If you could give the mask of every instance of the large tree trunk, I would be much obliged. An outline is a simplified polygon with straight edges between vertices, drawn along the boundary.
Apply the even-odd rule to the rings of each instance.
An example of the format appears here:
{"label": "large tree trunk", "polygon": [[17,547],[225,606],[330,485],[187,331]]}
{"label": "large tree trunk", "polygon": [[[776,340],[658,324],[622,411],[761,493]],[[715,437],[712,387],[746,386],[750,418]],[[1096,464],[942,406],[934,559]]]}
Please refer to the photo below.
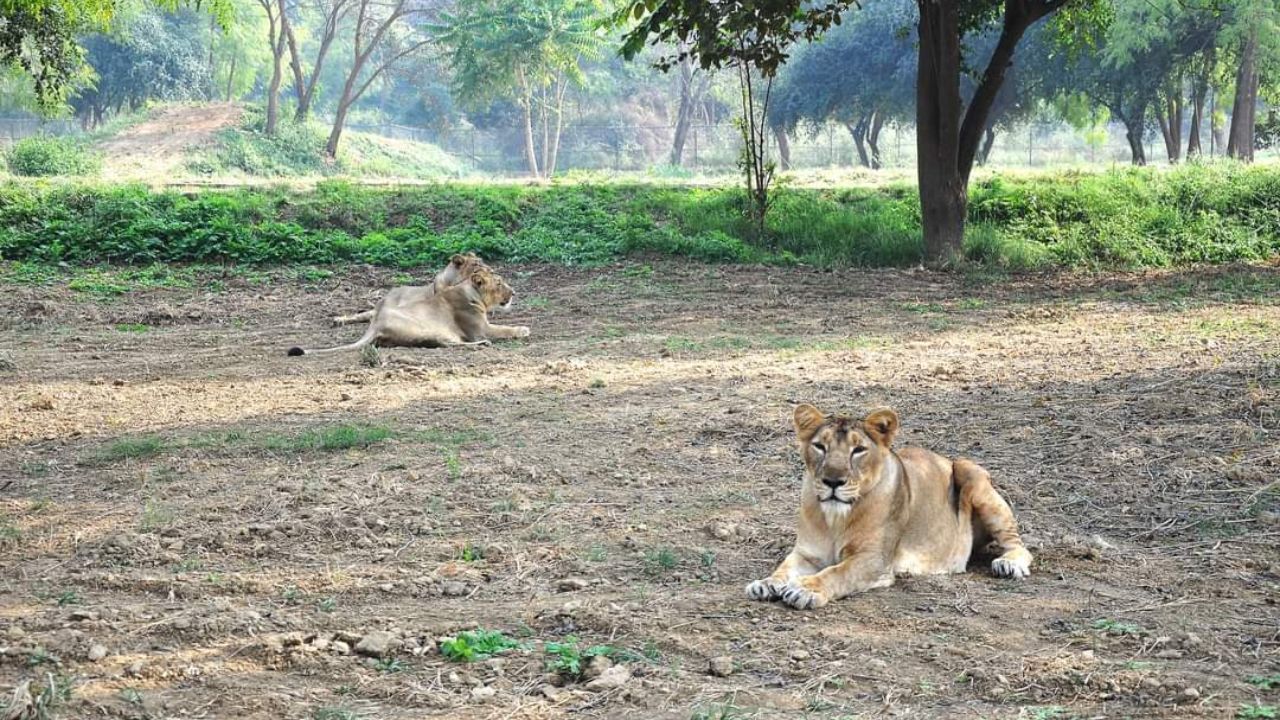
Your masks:
{"label": "large tree trunk", "polygon": [[350,107],[350,102],[340,102],[336,110],[334,122],[327,140],[325,148],[325,154],[332,159],[336,159],[336,152],[339,146],[341,136],[344,129],[346,117]]}
{"label": "large tree trunk", "polygon": [[1126,127],[1126,139],[1130,145],[1132,165],[1144,167],[1147,163],[1143,141],[1145,129],[1145,108],[1136,111],[1127,116],[1116,115]]}
{"label": "large tree trunk", "polygon": [[884,124],[884,118],[882,113],[874,111],[873,115],[867,135],[867,142],[869,153],[870,167],[875,170],[882,169],[882,164],[881,154],[878,143],[879,136]]}
{"label": "large tree trunk", "polygon": [[679,167],[682,163],[684,147],[693,118],[693,113],[695,101],[693,84],[695,72],[691,58],[685,56],[680,63],[680,97],[673,137],[673,142],[670,157],[670,164]]}
{"label": "large tree trunk", "polygon": [[981,166],[986,166],[989,161],[990,156],[996,135],[994,128],[989,125],[984,132],[984,137],[976,159],[977,164]]}
{"label": "large tree trunk", "polygon": [[962,248],[967,200],[967,180],[960,167],[959,142],[962,103],[959,79],[961,64],[958,8],[953,0],[918,0],[920,13],[918,50],[919,56],[917,86],[917,160],[925,259],[931,261],[944,260]]}
{"label": "large tree trunk", "polygon": [[282,31],[286,39],[289,56],[289,62],[293,77],[293,85],[297,101],[297,107],[301,108],[304,98],[304,79],[299,48],[292,26],[287,17],[285,0],[279,0],[279,9]]}
{"label": "large tree trunk", "polygon": [[792,170],[791,152],[788,138],[784,128],[780,126],[776,126],[772,128],[778,146],[779,158],[779,169],[783,171],[788,171]]}
{"label": "large tree trunk", "polygon": [[1203,64],[1202,71],[1195,74],[1192,80],[1191,114],[1189,121],[1186,157],[1190,160],[1202,154],[1201,136],[1203,121],[1203,112],[1209,85],[1213,62],[1213,51],[1212,47],[1204,52],[1202,60]]}
{"label": "large tree trunk", "polygon": [[1181,158],[1181,138],[1183,113],[1182,84],[1181,77],[1176,74],[1166,85],[1165,90],[1156,107],[1157,120],[1160,128],[1166,149],[1166,153],[1170,164],[1177,164]]}
{"label": "large tree trunk", "polygon": [[231,102],[233,98],[233,88],[234,78],[236,70],[237,60],[236,56],[232,55],[231,61],[228,73],[226,88],[226,102]]}
{"label": "large tree trunk", "polygon": [[1245,40],[1236,79],[1236,92],[1233,106],[1227,150],[1228,155],[1244,162],[1252,162],[1254,155],[1257,98],[1259,79],[1256,65],[1257,37],[1257,30],[1255,27]]}
{"label": "large tree trunk", "polygon": [[1002,30],[996,46],[962,119],[959,75],[962,70],[958,0],[917,0],[920,12],[918,51],[917,106],[918,173],[926,261],[938,262],[961,252],[967,204],[967,184],[991,110],[1012,60],[1018,43],[1030,25],[1061,7],[1067,0],[1005,0]]}
{"label": "large tree trunk", "polygon": [[521,104],[523,112],[524,128],[524,141],[528,171],[533,178],[537,179],[541,177],[539,170],[537,155],[535,147],[533,131],[533,111],[532,107],[533,101],[531,89],[527,85],[523,71],[518,69],[518,75],[522,91],[522,99]]}
{"label": "large tree trunk", "polygon": [[267,90],[267,112],[265,134],[274,135],[277,130],[279,111],[279,89],[282,81],[283,69],[283,56],[285,41],[284,32],[277,33],[277,22],[273,19],[270,23],[270,32],[272,41],[273,59],[273,71]]}
{"label": "large tree trunk", "polygon": [[557,167],[559,150],[563,127],[563,112],[564,97],[568,82],[568,78],[560,77],[558,81],[558,86],[556,90],[554,113],[556,118],[554,131],[551,138],[550,162],[545,166],[545,171],[548,177],[553,176]]}
{"label": "large tree trunk", "polygon": [[866,116],[861,116],[856,123],[850,123],[846,122],[845,126],[853,138],[860,165],[864,167],[870,167],[870,162],[865,145],[865,139],[867,127],[867,120]]}

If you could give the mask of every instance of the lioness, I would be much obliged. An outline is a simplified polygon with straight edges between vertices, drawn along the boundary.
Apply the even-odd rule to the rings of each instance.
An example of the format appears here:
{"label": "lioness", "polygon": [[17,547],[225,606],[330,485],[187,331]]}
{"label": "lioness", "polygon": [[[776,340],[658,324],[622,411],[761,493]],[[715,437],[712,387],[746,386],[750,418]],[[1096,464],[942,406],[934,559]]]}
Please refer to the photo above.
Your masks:
{"label": "lioness", "polygon": [[510,287],[502,277],[485,267],[477,267],[460,283],[436,292],[426,299],[416,298],[411,302],[404,302],[404,296],[388,293],[373,312],[373,319],[363,336],[352,344],[310,351],[295,346],[287,351],[290,356],[333,353],[360,349],[368,345],[415,347],[445,347],[486,344],[495,339],[523,338],[530,335],[529,327],[493,325],[489,323],[488,312],[508,309],[514,294]]}
{"label": "lioness", "polygon": [[[381,302],[390,301],[393,305],[403,307],[416,303],[427,301],[439,291],[458,284],[470,277],[473,271],[479,268],[490,269],[475,253],[469,253],[453,255],[450,262],[436,275],[431,283],[425,286],[406,286],[394,288],[388,292]],[[376,313],[376,308],[349,315],[333,317],[333,325],[353,324],[372,320]]]}
{"label": "lioness", "polygon": [[972,552],[994,539],[1001,553],[990,566],[996,576],[1026,578],[1033,558],[1021,541],[1011,508],[992,486],[987,471],[967,459],[950,460],[921,448],[891,449],[892,440],[900,424],[893,409],[877,409],[860,422],[848,416],[827,415],[808,403],[796,407],[793,420],[805,468],[796,546],[770,577],[746,585],[747,596],[757,600],[780,600],[797,609],[817,608],[849,594],[891,585],[896,574],[914,575],[964,572]]}

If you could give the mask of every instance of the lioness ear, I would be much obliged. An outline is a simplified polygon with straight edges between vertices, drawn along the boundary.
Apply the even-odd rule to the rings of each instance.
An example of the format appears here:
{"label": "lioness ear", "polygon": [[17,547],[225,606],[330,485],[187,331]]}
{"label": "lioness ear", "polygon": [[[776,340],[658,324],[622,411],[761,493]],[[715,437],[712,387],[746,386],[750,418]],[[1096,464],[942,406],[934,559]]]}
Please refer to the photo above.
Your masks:
{"label": "lioness ear", "polygon": [[793,416],[794,425],[798,436],[802,439],[809,439],[826,420],[826,415],[811,404],[801,404],[795,408]]}
{"label": "lioness ear", "polygon": [[472,274],[471,279],[474,284],[478,287],[483,287],[490,283],[491,277],[488,272],[481,271],[477,271]]}
{"label": "lioness ear", "polygon": [[870,413],[864,420],[864,430],[878,443],[885,446],[890,445],[899,427],[899,418],[894,410],[886,408],[881,408]]}
{"label": "lioness ear", "polygon": [[461,267],[465,264],[467,260],[467,256],[460,254],[454,254],[451,259],[451,262],[454,266]]}

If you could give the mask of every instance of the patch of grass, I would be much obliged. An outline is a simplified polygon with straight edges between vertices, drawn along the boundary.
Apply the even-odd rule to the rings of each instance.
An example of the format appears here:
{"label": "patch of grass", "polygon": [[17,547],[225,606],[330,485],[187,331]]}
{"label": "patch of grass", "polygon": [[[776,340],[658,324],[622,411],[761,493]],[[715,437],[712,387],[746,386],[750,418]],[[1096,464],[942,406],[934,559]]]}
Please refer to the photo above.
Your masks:
{"label": "patch of grass", "polygon": [[330,596],[322,599],[317,602],[316,607],[320,612],[329,613],[334,612],[337,608],[338,603],[335,597]]}
{"label": "patch of grass", "polygon": [[20,471],[25,477],[35,478],[44,477],[49,474],[51,465],[48,461],[33,461],[29,462],[24,462],[20,467]]}
{"label": "patch of grass", "polygon": [[590,562],[604,562],[607,558],[607,550],[601,545],[592,545],[588,550],[586,554],[586,559]]}
{"label": "patch of grass", "polygon": [[477,562],[484,559],[484,551],[482,547],[471,543],[466,543],[459,549],[458,558],[464,562]]}
{"label": "patch of grass", "polygon": [[65,590],[60,592],[56,599],[57,605],[61,606],[82,604],[83,601],[80,595],[74,590]]}
{"label": "patch of grass", "polygon": [[1258,704],[1242,705],[1237,711],[1235,717],[1239,720],[1271,720],[1278,717],[1278,708],[1275,706]]}
{"label": "patch of grass", "polygon": [[461,632],[456,637],[440,642],[440,652],[445,658],[457,662],[472,662],[525,647],[521,643],[500,631],[479,629],[478,630]]}
{"label": "patch of grass", "polygon": [[694,709],[690,716],[690,720],[741,720],[748,717],[743,709],[735,705],[724,703],[717,703]]}
{"label": "patch of grass", "polygon": [[115,329],[120,332],[133,333],[144,333],[151,329],[148,325],[139,323],[125,323],[123,324],[116,324]]}
{"label": "patch of grass", "polygon": [[0,548],[16,546],[20,543],[22,536],[21,531],[13,521],[7,518],[0,517]]}
{"label": "patch of grass", "polygon": [[8,170],[14,175],[31,177],[78,176],[97,174],[101,167],[101,158],[89,151],[84,141],[74,137],[32,136],[16,141],[4,154]]}
{"label": "patch of grass", "polygon": [[1280,673],[1263,676],[1251,676],[1245,681],[1254,686],[1268,691],[1280,689]]}
{"label": "patch of grass", "polygon": [[381,426],[351,425],[342,424],[318,430],[310,430],[295,435],[281,436],[268,436],[263,443],[264,449],[277,452],[299,453],[312,452],[331,452],[368,447],[393,437],[392,429]]}
{"label": "patch of grass", "polygon": [[166,440],[158,436],[140,436],[142,437],[129,438],[118,440],[108,445],[97,453],[93,459],[101,463],[117,462],[131,459],[136,460],[149,458],[158,455],[169,446]]}
{"label": "patch of grass", "polygon": [[1069,713],[1063,706],[1048,706],[1028,708],[1026,717],[1032,720],[1052,720],[1066,717]]}
{"label": "patch of grass", "polygon": [[176,517],[175,511],[166,505],[149,500],[144,504],[140,524],[140,530],[144,533],[156,532],[170,526],[174,521]]}
{"label": "patch of grass", "polygon": [[1147,631],[1135,624],[1106,618],[1102,618],[1097,620],[1092,624],[1092,628],[1109,635],[1145,635]]}

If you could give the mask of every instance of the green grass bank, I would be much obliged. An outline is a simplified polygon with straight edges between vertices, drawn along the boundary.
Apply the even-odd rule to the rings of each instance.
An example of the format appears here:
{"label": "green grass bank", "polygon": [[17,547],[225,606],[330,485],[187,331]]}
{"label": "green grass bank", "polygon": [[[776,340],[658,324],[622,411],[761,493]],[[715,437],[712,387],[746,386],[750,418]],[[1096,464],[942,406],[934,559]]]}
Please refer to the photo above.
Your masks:
{"label": "green grass bank", "polygon": [[[922,245],[915,189],[905,186],[821,190],[789,189],[778,192],[765,239],[752,239],[742,214],[743,195],[739,189],[701,189],[675,186],[557,184],[546,186],[444,184],[387,189],[326,180],[307,192],[273,187],[193,192],[153,191],[141,186],[28,182],[0,184],[0,259],[38,262],[151,264],[156,263],[321,264],[354,262],[403,267],[438,265],[454,252],[473,250],[492,260],[592,265],[634,255],[686,256],[700,261],[802,263],[824,266],[899,266],[918,262]],[[1280,255],[1280,167],[1223,164],[1167,170],[1122,170],[1104,173],[992,178],[972,185],[966,258],[972,262],[1011,268],[1066,267],[1148,267],[1267,259]]]}

